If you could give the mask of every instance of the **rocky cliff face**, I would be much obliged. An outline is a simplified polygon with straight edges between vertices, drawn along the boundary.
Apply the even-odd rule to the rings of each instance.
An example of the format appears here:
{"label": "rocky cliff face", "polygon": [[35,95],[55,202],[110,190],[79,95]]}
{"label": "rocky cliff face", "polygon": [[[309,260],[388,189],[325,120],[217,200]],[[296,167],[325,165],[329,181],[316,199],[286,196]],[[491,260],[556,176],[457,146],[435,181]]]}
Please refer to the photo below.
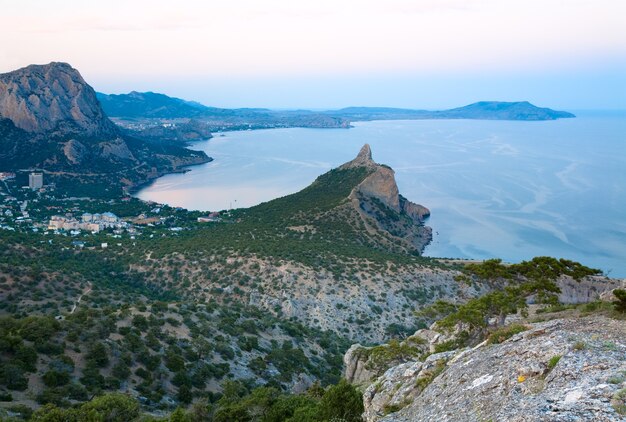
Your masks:
{"label": "rocky cliff face", "polygon": [[[346,169],[362,167],[370,169],[370,174],[351,193],[350,198],[364,218],[370,217],[376,224],[377,228],[387,231],[404,240],[410,249],[414,248],[421,252],[432,239],[432,233],[431,228],[423,225],[424,221],[430,215],[430,211],[425,207],[411,202],[407,199],[400,195],[395,179],[395,173],[390,167],[373,162],[370,145],[365,144],[355,159],[341,166],[340,169]],[[399,217],[389,212],[389,210],[399,214]]]}
{"label": "rocky cliff face", "polygon": [[560,290],[558,297],[559,302],[565,304],[575,304],[586,303],[598,300],[610,301],[614,298],[612,292],[616,289],[626,289],[626,279],[612,279],[607,277],[599,276],[587,277],[581,280],[576,280],[571,277],[563,276],[557,279],[556,283]]}
{"label": "rocky cliff face", "polygon": [[580,421],[626,421],[626,324],[622,321],[599,316],[572,319],[562,319],[528,325],[528,330],[514,336],[500,344],[490,345],[484,342],[473,348],[430,355],[425,361],[414,360],[393,367],[368,387],[364,394],[366,421],[404,422],[413,421]]}
{"label": "rocky cliff face", "polygon": [[46,65],[33,65],[8,73],[0,74],[0,115],[11,120],[17,127],[29,132],[37,133],[50,132],[77,132],[84,136],[97,137],[109,139],[118,135],[117,128],[104,114],[96,97],[96,93],[84,80],[78,71],[65,63],[54,62]]}

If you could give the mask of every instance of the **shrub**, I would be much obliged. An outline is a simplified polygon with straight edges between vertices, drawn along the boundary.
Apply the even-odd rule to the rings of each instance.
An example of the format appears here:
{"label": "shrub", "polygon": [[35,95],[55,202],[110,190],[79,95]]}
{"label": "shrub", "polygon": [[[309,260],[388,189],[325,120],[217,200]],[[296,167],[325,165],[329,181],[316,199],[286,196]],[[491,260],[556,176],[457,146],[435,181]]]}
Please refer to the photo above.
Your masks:
{"label": "shrub", "polygon": [[20,345],[15,354],[15,359],[19,362],[19,366],[25,371],[30,372],[34,372],[36,369],[36,364],[38,359],[38,355],[35,349],[32,346]]}
{"label": "shrub", "polygon": [[621,289],[617,289],[612,292],[617,299],[617,300],[614,304],[615,308],[618,312],[625,313],[626,313],[626,290]]}
{"label": "shrub", "polygon": [[437,364],[432,370],[426,371],[424,376],[417,378],[415,382],[415,386],[419,388],[421,392],[440,374],[445,370],[446,366],[445,361],[439,360]]}
{"label": "shrub", "polygon": [[125,362],[121,361],[120,360],[112,369],[112,375],[121,380],[125,380],[130,376],[131,372],[129,367]]}
{"label": "shrub", "polygon": [[28,386],[28,378],[26,378],[22,369],[17,366],[9,364],[5,364],[3,368],[0,366],[0,384],[4,384],[8,389],[12,390],[21,391],[25,390]]}
{"label": "shrub", "polygon": [[88,363],[92,363],[96,366],[101,368],[106,367],[109,363],[109,359],[107,349],[105,345],[101,343],[96,343],[89,351],[86,356]]}
{"label": "shrub", "polygon": [[498,344],[503,342],[514,335],[529,329],[529,327],[521,324],[511,324],[511,325],[499,328],[495,330],[489,335],[488,340],[488,344]]}
{"label": "shrub", "polygon": [[191,388],[186,385],[182,385],[179,389],[177,395],[177,399],[182,403],[187,404],[191,403],[193,399],[193,395],[191,389]]}
{"label": "shrub", "polygon": [[369,355],[367,366],[371,369],[387,369],[395,362],[402,362],[419,357],[422,351],[419,347],[409,344],[409,341],[401,342],[395,339],[391,339],[388,344],[377,346],[367,351]]}
{"label": "shrub", "polygon": [[388,414],[397,412],[405,407],[409,403],[405,402],[401,402],[403,403],[395,404],[388,404],[384,405],[383,410],[383,414],[386,415]]}
{"label": "shrub", "polygon": [[185,363],[184,359],[180,356],[172,352],[169,352],[166,357],[165,362],[166,367],[173,372],[177,372],[183,370],[185,367]]}
{"label": "shrub", "polygon": [[139,416],[140,409],[139,404],[135,399],[127,395],[120,393],[112,393],[97,397],[81,406],[80,411],[86,415],[91,415],[95,416],[92,420],[102,420],[108,422],[128,422]]}
{"label": "shrub", "polygon": [[620,390],[616,392],[611,401],[612,406],[618,414],[622,415],[626,415],[626,388]]}
{"label": "shrub", "polygon": [[337,419],[349,422],[360,422],[362,413],[364,412],[364,408],[362,396],[356,388],[350,384],[345,379],[341,379],[338,384],[328,388],[320,402],[320,415],[322,420],[330,420]]}
{"label": "shrub", "polygon": [[20,334],[26,339],[32,341],[37,344],[49,340],[60,328],[60,324],[53,317],[35,316],[32,316],[25,318],[21,321]]}
{"label": "shrub", "polygon": [[45,385],[49,387],[56,387],[66,385],[70,380],[70,375],[66,372],[62,371],[50,370],[44,374],[42,378]]}

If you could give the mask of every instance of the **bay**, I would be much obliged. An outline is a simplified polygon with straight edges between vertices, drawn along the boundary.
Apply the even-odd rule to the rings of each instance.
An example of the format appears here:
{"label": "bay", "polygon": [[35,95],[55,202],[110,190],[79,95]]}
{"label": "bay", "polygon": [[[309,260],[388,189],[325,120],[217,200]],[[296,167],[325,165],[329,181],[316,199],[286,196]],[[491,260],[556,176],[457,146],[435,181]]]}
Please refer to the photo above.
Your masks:
{"label": "bay", "polygon": [[250,206],[295,192],[307,186],[319,175],[353,158],[365,142],[371,145],[374,160],[393,167],[401,194],[413,201],[427,206],[433,213],[427,224],[433,228],[434,238],[424,253],[429,256],[480,259],[498,257],[511,263],[542,255],[572,259],[600,269],[612,276],[626,277],[626,119],[620,115],[590,114],[571,119],[536,122],[512,121],[436,120],[356,122],[352,129],[315,129],[295,128],[220,133],[213,139],[193,144],[192,149],[202,150],[214,158],[213,162],[191,168],[191,172],[163,176],[137,193],[138,198],[196,210],[218,210]]}

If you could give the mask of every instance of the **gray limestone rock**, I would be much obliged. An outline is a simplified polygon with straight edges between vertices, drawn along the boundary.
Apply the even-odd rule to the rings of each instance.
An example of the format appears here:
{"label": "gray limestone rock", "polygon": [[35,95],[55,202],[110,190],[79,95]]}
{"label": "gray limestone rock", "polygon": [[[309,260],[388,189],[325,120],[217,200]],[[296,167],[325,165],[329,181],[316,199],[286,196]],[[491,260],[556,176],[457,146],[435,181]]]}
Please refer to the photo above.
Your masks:
{"label": "gray limestone rock", "polygon": [[368,422],[449,421],[477,422],[484,421],[626,421],[626,416],[616,411],[626,396],[620,392],[626,388],[626,325],[623,321],[594,316],[585,318],[556,320],[535,324],[528,330],[512,337],[501,344],[491,345],[483,343],[471,350],[457,351],[455,357],[433,355],[429,358],[446,362],[431,380],[424,380],[424,362],[409,362],[390,369],[366,390],[364,395],[365,407],[364,417]]}

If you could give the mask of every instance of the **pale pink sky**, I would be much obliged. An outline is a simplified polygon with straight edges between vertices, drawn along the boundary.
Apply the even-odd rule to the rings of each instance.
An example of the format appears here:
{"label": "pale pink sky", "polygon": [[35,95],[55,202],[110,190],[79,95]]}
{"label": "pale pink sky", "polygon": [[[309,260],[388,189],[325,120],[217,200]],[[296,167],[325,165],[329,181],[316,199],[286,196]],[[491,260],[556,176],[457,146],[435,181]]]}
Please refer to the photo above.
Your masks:
{"label": "pale pink sky", "polygon": [[[213,105],[293,107],[298,105],[312,107],[373,103],[388,105],[425,106],[461,102],[482,92],[489,95],[542,97],[548,87],[555,86],[553,105],[626,107],[625,91],[613,86],[626,81],[618,76],[626,71],[626,0],[332,0],[301,1],[265,0],[180,1],[131,0],[88,1],[64,0],[0,0],[3,22],[0,28],[0,73],[34,63],[65,61],[75,66],[96,89],[107,92],[153,90],[197,100]],[[582,89],[581,98],[573,97],[570,90]],[[518,85],[528,85],[526,92]]]}

